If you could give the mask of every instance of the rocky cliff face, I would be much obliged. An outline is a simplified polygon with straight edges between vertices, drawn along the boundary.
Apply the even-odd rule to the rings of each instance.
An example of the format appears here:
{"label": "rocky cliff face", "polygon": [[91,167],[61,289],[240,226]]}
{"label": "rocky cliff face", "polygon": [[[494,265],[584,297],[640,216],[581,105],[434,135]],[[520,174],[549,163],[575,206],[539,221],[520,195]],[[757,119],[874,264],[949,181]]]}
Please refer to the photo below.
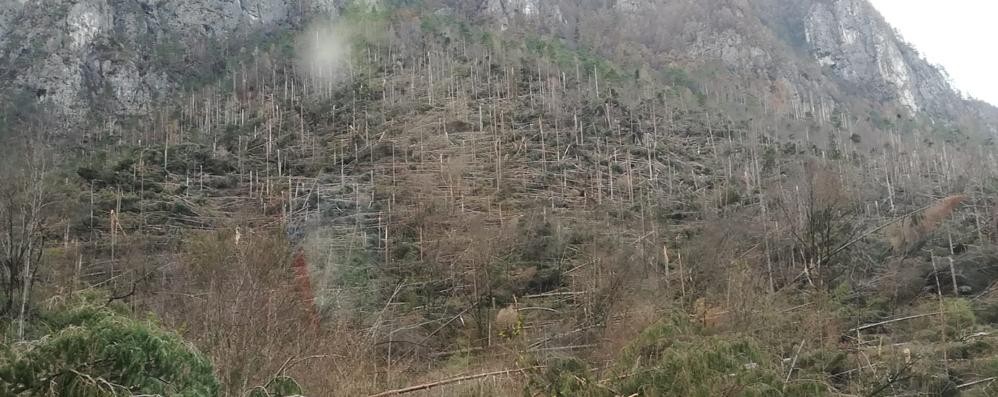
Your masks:
{"label": "rocky cliff face", "polygon": [[479,14],[495,18],[500,30],[506,30],[510,25],[518,20],[531,19],[543,19],[548,23],[559,24],[564,23],[560,8],[556,2],[537,0],[483,0],[479,9]]}
{"label": "rocky cliff face", "polygon": [[831,2],[817,2],[812,6],[804,23],[805,36],[811,53],[819,64],[830,69],[833,75],[855,85],[867,87],[875,94],[880,95],[885,99],[897,101],[911,112],[922,110],[941,111],[948,107],[947,103],[958,99],[946,78],[939,70],[926,62],[908,45],[901,40],[895,32],[866,0],[839,0]]}
{"label": "rocky cliff face", "polygon": [[183,70],[172,74],[170,69],[188,69],[187,73],[204,72],[202,63],[233,37],[259,31],[273,30],[319,12],[332,12],[336,5],[333,0],[316,0],[309,2],[285,0],[12,0],[0,6],[0,87],[32,94],[37,102],[50,104],[68,121],[77,120],[94,110],[115,115],[136,115],[146,113],[156,98],[168,93],[181,82]]}

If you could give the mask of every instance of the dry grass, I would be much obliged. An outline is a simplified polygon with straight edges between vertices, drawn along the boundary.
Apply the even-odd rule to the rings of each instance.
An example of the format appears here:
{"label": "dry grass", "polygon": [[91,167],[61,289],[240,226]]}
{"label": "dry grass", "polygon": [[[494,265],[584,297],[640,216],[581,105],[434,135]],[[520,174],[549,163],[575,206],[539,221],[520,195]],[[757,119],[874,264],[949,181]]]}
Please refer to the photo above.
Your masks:
{"label": "dry grass", "polygon": [[264,384],[281,372],[293,376],[311,393],[318,395],[360,395],[377,389],[378,376],[372,377],[376,366],[371,354],[371,345],[361,331],[344,324],[327,324],[322,330],[314,327],[310,303],[303,298],[291,266],[292,256],[287,243],[277,231],[245,231],[237,246],[232,232],[224,231],[199,233],[190,237],[179,258],[179,278],[166,281],[147,304],[213,360],[223,388],[223,395],[240,396],[252,387]]}
{"label": "dry grass", "polygon": [[899,255],[909,255],[921,248],[927,238],[947,219],[952,215],[956,208],[967,198],[963,195],[955,195],[940,200],[923,211],[906,216],[904,220],[889,228],[887,232],[888,239],[895,253]]}

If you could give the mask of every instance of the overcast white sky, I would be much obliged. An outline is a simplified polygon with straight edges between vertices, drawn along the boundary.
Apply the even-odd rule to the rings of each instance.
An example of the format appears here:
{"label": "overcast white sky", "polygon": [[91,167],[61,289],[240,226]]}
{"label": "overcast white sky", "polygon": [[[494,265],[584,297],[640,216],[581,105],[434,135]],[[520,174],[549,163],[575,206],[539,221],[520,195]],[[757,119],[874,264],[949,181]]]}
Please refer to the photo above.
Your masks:
{"label": "overcast white sky", "polygon": [[998,106],[998,54],[994,40],[998,40],[998,0],[870,0],[894,27],[932,63],[942,65],[949,73],[956,87],[966,94]]}

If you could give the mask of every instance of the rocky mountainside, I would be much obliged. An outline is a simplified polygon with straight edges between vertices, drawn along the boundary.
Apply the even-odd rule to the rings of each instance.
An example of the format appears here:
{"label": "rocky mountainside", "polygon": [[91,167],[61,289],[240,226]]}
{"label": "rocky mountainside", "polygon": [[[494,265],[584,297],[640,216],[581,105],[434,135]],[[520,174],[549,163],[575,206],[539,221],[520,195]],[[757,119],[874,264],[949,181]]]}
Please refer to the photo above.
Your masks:
{"label": "rocky mountainside", "polygon": [[[515,21],[542,20],[547,28],[557,30],[559,25],[588,24],[602,30],[606,46],[643,44],[643,58],[699,65],[715,61],[745,77],[757,77],[798,94],[811,91],[835,101],[849,101],[852,96],[878,103],[892,102],[910,114],[922,112],[945,118],[954,118],[969,111],[977,114],[982,105],[966,101],[954,90],[943,71],[926,60],[892,28],[867,0],[834,0],[688,1],[684,0],[652,1],[636,0],[544,2],[527,0],[488,0],[477,10],[505,28]],[[994,122],[996,113],[993,108],[985,110]]]}
{"label": "rocky mountainside", "polygon": [[166,98],[186,81],[211,76],[225,66],[225,58],[238,51],[250,49],[264,35],[291,29],[309,15],[336,12],[334,0],[299,1],[285,0],[71,0],[12,0],[0,5],[0,83],[13,97],[48,105],[68,121],[78,121],[85,116],[111,118],[150,114],[152,105]]}
{"label": "rocky mountainside", "polygon": [[[556,1],[512,0],[427,1],[427,7],[456,10],[471,19],[492,21],[500,31],[514,27],[552,32],[575,45],[591,46],[605,54],[658,68],[671,64],[693,69],[715,64],[731,75],[738,85],[754,86],[766,100],[824,111],[858,100],[879,106],[894,105],[911,115],[920,112],[949,121],[969,114],[995,122],[995,109],[961,99],[941,72],[905,43],[866,0],[807,1],[803,0],[724,1],[566,0]],[[345,4],[336,0],[168,0],[14,0],[0,7],[0,85],[10,99],[49,105],[67,121],[93,116],[103,119],[148,114],[152,105],[188,82],[211,77],[225,69],[225,59],[235,53],[249,51],[266,35],[301,27],[304,20],[325,14],[335,15]],[[377,1],[367,0],[363,7],[377,6]]]}

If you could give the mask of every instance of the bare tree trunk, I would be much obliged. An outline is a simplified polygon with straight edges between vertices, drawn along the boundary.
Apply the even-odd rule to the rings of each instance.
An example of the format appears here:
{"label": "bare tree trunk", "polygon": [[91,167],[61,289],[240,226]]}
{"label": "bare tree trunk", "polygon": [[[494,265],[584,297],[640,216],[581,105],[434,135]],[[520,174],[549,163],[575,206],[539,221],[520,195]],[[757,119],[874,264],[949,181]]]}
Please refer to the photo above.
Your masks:
{"label": "bare tree trunk", "polygon": [[[30,301],[30,291],[32,278],[40,264],[43,242],[44,207],[48,204],[49,197],[45,189],[46,164],[35,150],[26,150],[23,157],[14,158],[15,163],[11,166],[8,177],[0,181],[0,224],[3,228],[0,232],[0,265],[6,274],[1,291],[6,297],[0,315],[18,321],[18,339],[23,337],[24,323]],[[16,306],[18,311],[15,318],[12,312]]]}
{"label": "bare tree trunk", "polygon": [[[31,261],[29,256],[24,262],[24,268],[23,273],[25,276],[22,284],[21,293],[21,303],[18,318],[18,329],[17,338],[19,341],[23,341],[24,332],[25,316],[31,284]],[[31,249],[32,243],[29,241],[29,252]]]}

